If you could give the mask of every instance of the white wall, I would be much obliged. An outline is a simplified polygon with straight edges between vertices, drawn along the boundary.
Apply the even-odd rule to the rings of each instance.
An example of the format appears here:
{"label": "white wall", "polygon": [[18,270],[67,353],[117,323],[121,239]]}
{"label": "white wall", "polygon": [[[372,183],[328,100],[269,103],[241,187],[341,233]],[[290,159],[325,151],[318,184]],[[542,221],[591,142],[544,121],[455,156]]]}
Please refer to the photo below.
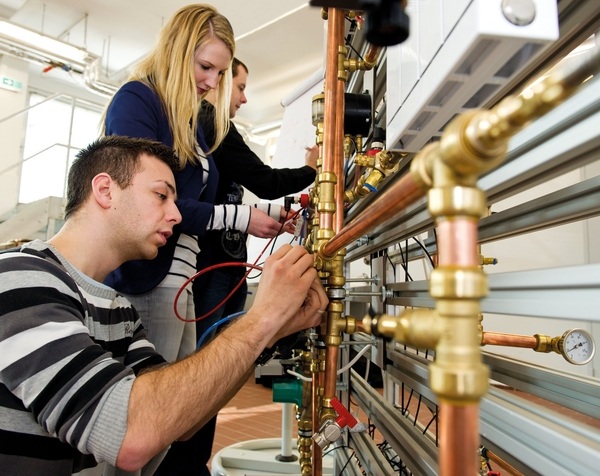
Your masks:
{"label": "white wall", "polygon": [[[312,97],[321,92],[323,87],[322,82],[316,76],[306,84],[304,92],[298,94],[297,98],[290,103],[285,109],[279,138],[278,138],[276,151],[271,164],[272,168],[296,168],[305,165],[305,148],[315,144],[316,138],[316,130],[312,123]],[[248,241],[248,261],[253,264],[265,248],[268,240],[251,237]],[[287,233],[278,238],[275,244],[276,250],[280,245],[291,242],[292,236]],[[262,262],[271,251],[270,247],[258,261]],[[283,198],[273,202],[283,204]],[[295,205],[294,209],[299,208]]]}
{"label": "white wall", "polygon": [[28,71],[28,64],[18,59],[5,55],[0,57],[0,78],[8,78],[20,83],[21,89],[16,91],[0,88],[0,145],[1,149],[0,160],[0,188],[2,192],[0,200],[0,217],[7,214],[16,206],[18,198],[20,178],[20,166],[26,114],[21,113],[27,106],[29,76]]}

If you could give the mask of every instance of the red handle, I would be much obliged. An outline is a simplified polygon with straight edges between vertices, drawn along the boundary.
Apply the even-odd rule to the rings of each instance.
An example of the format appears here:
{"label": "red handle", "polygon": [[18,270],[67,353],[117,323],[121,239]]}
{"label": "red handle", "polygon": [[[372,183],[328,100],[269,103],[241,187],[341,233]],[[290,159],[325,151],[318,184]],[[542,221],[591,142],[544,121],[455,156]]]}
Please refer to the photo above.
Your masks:
{"label": "red handle", "polygon": [[338,399],[334,397],[331,401],[332,406],[338,415],[336,421],[341,428],[344,428],[347,424],[351,429],[357,424],[357,420],[354,417],[341,403]]}

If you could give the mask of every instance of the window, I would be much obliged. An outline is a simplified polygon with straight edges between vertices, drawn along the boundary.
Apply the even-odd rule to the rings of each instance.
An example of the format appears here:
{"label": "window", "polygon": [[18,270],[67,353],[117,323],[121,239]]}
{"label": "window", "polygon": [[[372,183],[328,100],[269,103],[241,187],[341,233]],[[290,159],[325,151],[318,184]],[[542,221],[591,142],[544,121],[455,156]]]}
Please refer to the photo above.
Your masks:
{"label": "window", "polygon": [[19,203],[27,203],[50,196],[65,197],[67,171],[79,149],[86,146],[100,135],[98,127],[102,111],[101,107],[81,100],[63,95],[51,100],[39,93],[31,93],[30,97],[25,138],[19,198]]}

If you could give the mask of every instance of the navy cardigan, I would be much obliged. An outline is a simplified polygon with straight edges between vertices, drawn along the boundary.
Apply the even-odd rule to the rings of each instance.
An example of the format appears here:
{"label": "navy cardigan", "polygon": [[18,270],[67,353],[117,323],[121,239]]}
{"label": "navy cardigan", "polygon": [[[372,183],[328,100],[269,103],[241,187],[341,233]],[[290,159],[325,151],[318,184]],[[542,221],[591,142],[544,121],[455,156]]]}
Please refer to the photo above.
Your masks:
{"label": "navy cardigan", "polygon": [[[170,267],[177,241],[181,233],[201,236],[205,234],[207,225],[213,213],[213,206],[218,183],[218,173],[211,155],[208,155],[209,173],[206,187],[201,193],[203,171],[201,165],[188,165],[182,170],[175,173],[175,177],[178,199],[176,203],[182,216],[182,222],[174,228],[174,233],[167,241],[166,245],[159,248],[157,257],[152,260],[138,260],[126,262],[114,271],[105,279],[105,283],[118,291],[128,294],[139,294],[147,292],[156,287],[166,276]],[[172,147],[173,139],[166,114],[157,93],[142,82],[132,81],[122,86],[111,101],[106,116],[106,134],[154,139]],[[199,124],[196,138],[202,150],[208,150],[202,129]]]}

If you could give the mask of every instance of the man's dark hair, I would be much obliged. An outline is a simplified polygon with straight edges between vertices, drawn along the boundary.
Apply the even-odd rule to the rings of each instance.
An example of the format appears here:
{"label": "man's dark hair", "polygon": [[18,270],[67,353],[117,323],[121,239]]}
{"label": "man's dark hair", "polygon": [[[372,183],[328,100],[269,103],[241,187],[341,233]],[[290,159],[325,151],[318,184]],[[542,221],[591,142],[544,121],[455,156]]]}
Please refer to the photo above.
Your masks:
{"label": "man's dark hair", "polygon": [[239,67],[243,67],[247,74],[248,73],[249,73],[248,67],[241,61],[238,58],[234,57],[232,63],[232,76],[235,77],[238,75]]}
{"label": "man's dark hair", "polygon": [[67,219],[81,207],[91,192],[92,179],[100,173],[107,173],[123,189],[130,185],[134,174],[138,172],[140,167],[140,158],[142,154],[153,156],[166,163],[175,174],[179,167],[179,161],[172,148],[168,147],[157,141],[147,139],[126,137],[113,135],[100,138],[78,152],[69,170],[67,188],[67,203],[65,209],[65,219]]}

